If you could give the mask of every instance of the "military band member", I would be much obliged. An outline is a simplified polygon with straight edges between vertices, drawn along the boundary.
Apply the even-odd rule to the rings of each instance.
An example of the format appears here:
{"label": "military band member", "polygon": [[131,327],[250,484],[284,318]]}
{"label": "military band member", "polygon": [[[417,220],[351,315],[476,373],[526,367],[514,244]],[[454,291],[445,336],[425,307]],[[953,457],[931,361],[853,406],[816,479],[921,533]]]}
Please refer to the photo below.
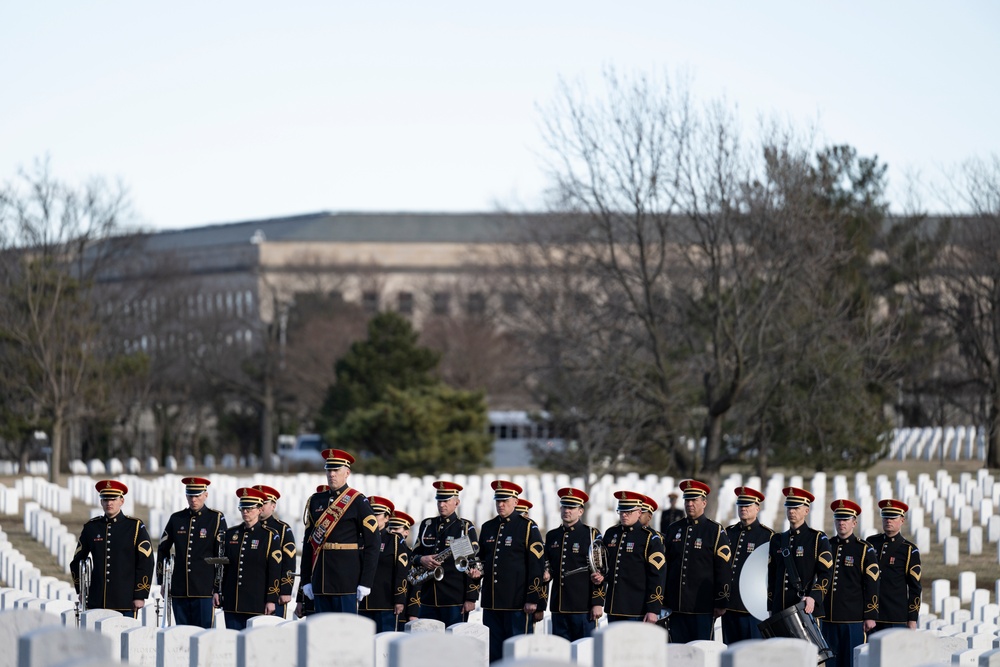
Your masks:
{"label": "military band member", "polygon": [[[407,547],[410,560],[412,567],[413,559],[412,551],[408,545],[411,528],[414,524],[414,519],[408,514],[397,509],[393,511],[388,521],[387,528],[390,533],[395,533],[401,537],[403,546]],[[420,588],[412,585],[407,581],[407,597],[404,618],[408,621],[419,619],[420,603]]]}
{"label": "military band member", "polygon": [[664,535],[669,525],[686,517],[686,513],[683,509],[676,506],[677,501],[680,495],[677,491],[671,491],[668,495],[669,506],[661,512],[659,532]]}
{"label": "military band member", "polygon": [[662,540],[663,536],[661,532],[656,530],[652,525],[653,513],[657,511],[658,506],[654,499],[649,496],[644,496],[642,508],[639,521],[641,525],[650,529],[657,533]]}
{"label": "military band member", "polygon": [[[588,557],[593,543],[601,538],[601,533],[595,528],[585,525],[581,521],[589,496],[583,490],[567,487],[558,490],[562,523],[561,527],[548,531],[545,538],[546,558],[550,569],[552,585],[549,601],[552,634],[574,641],[591,635],[603,613],[604,595],[603,585],[592,583]],[[565,573],[580,569],[587,568],[567,577]]]}
{"label": "military band member", "polygon": [[671,524],[664,535],[667,572],[665,605],[670,611],[670,634],[672,642],[681,643],[698,640],[710,640],[715,619],[725,614],[732,577],[731,559],[732,553],[728,536],[722,525],[704,516],[710,487],[701,481],[690,479],[681,482],[686,518]]}
{"label": "military band member", "polygon": [[[297,590],[295,599],[296,601],[296,606],[294,610],[294,615],[299,618],[305,617],[315,613],[314,601],[303,594],[303,582],[301,582]],[[329,491],[329,486],[325,484],[321,484],[316,487],[315,493],[324,493]]]}
{"label": "military band member", "polygon": [[519,513],[526,518],[530,518],[529,515],[530,510],[533,506],[533,503],[532,503],[526,499],[518,498],[516,506],[515,511]]}
{"label": "military band member", "polygon": [[161,535],[157,551],[156,575],[161,586],[165,583],[163,579],[164,564],[169,557],[172,547],[175,553],[169,590],[174,622],[179,625],[193,625],[208,629],[212,627],[214,618],[213,601],[213,590],[216,572],[215,566],[205,562],[205,558],[218,556],[220,545],[227,527],[226,519],[222,512],[206,507],[210,480],[198,477],[186,477],[180,481],[184,484],[188,508],[171,515]]}
{"label": "military band member", "polygon": [[733,554],[731,563],[732,575],[726,614],[722,618],[723,641],[728,645],[742,640],[762,638],[757,621],[747,610],[740,593],[740,577],[746,560],[757,547],[766,550],[774,531],[762,525],[757,518],[761,503],[765,497],[761,492],[746,486],[735,488],[738,522],[726,528]]}
{"label": "military band member", "polygon": [[768,610],[772,615],[803,601],[805,612],[821,618],[825,611],[824,603],[832,578],[833,561],[830,544],[825,534],[808,526],[806,522],[814,496],[806,490],[795,487],[785,487],[782,491],[785,497],[786,516],[790,525],[790,530],[773,536],[769,544],[768,583]]}
{"label": "military band member", "polygon": [[431,575],[413,593],[418,597],[420,606],[419,616],[442,621],[447,626],[466,621],[469,613],[474,609],[479,596],[479,582],[468,572],[460,572],[456,569],[454,557],[439,558],[435,555],[449,547],[452,541],[467,535],[475,550],[479,548],[477,532],[472,522],[460,517],[458,511],[461,501],[459,494],[463,486],[446,480],[438,480],[433,483],[438,516],[426,518],[420,524],[413,550],[412,560],[425,568],[432,570],[439,566],[443,568],[444,576],[439,582]]}
{"label": "military band member", "polygon": [[905,503],[892,499],[883,499],[878,504],[881,514],[883,532],[867,538],[879,558],[879,616],[874,632],[890,628],[916,628],[921,599],[921,564],[919,551],[913,543],[904,539],[900,533],[908,507]]}
{"label": "military band member", "polygon": [[518,496],[522,491],[520,486],[505,480],[492,481],[497,516],[483,524],[480,534],[482,547],[480,555],[483,562],[482,604],[484,624],[489,628],[490,636],[489,654],[491,663],[503,657],[503,642],[511,637],[527,633],[531,625],[531,618],[543,600],[545,589],[543,574],[544,543],[536,523],[515,511]]}
{"label": "military band member", "polygon": [[86,601],[87,609],[108,609],[118,611],[125,616],[136,618],[139,609],[143,607],[150,592],[154,566],[151,541],[145,526],[139,519],[125,515],[121,510],[128,487],[118,480],[102,480],[95,485],[104,514],[91,519],[84,524],[70,568],[75,588],[79,596],[81,562],[90,556],[93,562],[89,590]]}
{"label": "military band member", "polygon": [[833,513],[836,536],[830,539],[834,560],[832,583],[826,598],[826,611],[821,631],[834,655],[832,667],[852,667],[855,647],[865,643],[865,633],[873,631],[878,615],[878,590],[879,570],[877,556],[870,545],[853,534],[862,508],[851,500],[839,499],[832,502],[830,506]]}
{"label": "military band member", "polygon": [[224,566],[221,587],[215,594],[215,604],[224,610],[226,629],[244,630],[249,619],[254,616],[274,614],[279,595],[283,556],[281,548],[279,534],[261,522],[261,507],[266,498],[264,493],[254,488],[244,487],[237,490],[242,523],[225,531],[223,556],[229,560]]}
{"label": "military band member", "polygon": [[604,610],[609,622],[629,621],[656,622],[663,607],[663,577],[665,558],[659,538],[655,532],[641,525],[639,519],[645,496],[636,492],[623,490],[615,492],[620,523],[604,531],[604,541],[607,551],[609,571],[606,577],[598,573],[591,576],[594,584],[606,583]]}
{"label": "military band member", "polygon": [[390,516],[394,510],[394,504],[388,499],[377,496],[370,496],[369,503],[379,524],[380,554],[374,582],[371,593],[359,603],[359,614],[372,619],[376,624],[376,632],[396,631],[399,616],[403,614],[407,598],[407,576],[409,569],[409,549],[399,534],[388,531],[387,527]]}
{"label": "military band member", "polygon": [[378,560],[380,544],[377,521],[365,496],[347,484],[355,458],[346,452],[338,449],[326,449],[323,454],[329,490],[313,494],[307,502],[303,518],[305,529],[300,568],[300,580],[303,584],[303,596],[313,599],[316,613],[333,612],[357,614],[358,603],[371,592]]}
{"label": "military band member", "polygon": [[266,498],[261,508],[261,522],[278,533],[281,547],[283,553],[279,600],[275,610],[275,615],[284,618],[286,614],[286,607],[292,600],[292,590],[294,586],[296,546],[294,536],[290,525],[278,518],[275,514],[277,501],[280,497],[280,493],[272,487],[264,485],[256,485],[251,487],[264,493]]}

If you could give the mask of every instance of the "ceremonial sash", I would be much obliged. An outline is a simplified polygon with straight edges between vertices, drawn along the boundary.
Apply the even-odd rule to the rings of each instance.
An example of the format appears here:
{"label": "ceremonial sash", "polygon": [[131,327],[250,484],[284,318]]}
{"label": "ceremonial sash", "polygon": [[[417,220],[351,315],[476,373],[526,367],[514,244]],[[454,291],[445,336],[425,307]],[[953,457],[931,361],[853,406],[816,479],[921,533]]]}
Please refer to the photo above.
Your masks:
{"label": "ceremonial sash", "polygon": [[346,511],[359,494],[356,489],[347,488],[337,501],[329,505],[317,521],[310,537],[310,543],[313,549],[312,558],[312,568],[314,571],[319,555],[323,551],[322,547],[326,540]]}

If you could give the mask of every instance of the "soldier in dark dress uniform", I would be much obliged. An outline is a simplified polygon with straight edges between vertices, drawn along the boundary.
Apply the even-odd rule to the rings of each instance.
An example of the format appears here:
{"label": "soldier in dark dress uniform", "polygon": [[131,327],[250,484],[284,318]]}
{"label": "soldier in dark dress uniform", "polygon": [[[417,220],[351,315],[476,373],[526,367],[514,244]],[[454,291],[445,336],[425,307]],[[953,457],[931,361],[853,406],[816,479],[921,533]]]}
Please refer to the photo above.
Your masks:
{"label": "soldier in dark dress uniform", "polygon": [[881,513],[883,532],[869,537],[865,540],[872,546],[879,558],[879,615],[874,632],[890,628],[904,628],[916,629],[921,600],[921,566],[920,555],[916,545],[904,539],[900,533],[908,507],[905,503],[892,499],[884,499],[878,503]]}
{"label": "soldier in dark dress uniform", "polygon": [[728,645],[748,639],[762,639],[757,621],[747,610],[740,593],[740,577],[746,560],[756,548],[766,549],[774,531],[762,525],[757,518],[765,494],[749,487],[743,486],[735,489],[739,522],[725,528],[734,554],[731,561],[732,576],[726,613],[722,618],[723,641]]}
{"label": "soldier in dark dress uniform", "polygon": [[[300,582],[295,598],[296,602],[296,606],[294,610],[294,616],[301,618],[308,616],[315,613],[314,601],[303,594],[303,582]],[[329,485],[323,484],[316,487],[316,493],[324,493],[329,491]]]}
{"label": "soldier in dark dress uniform", "polygon": [[282,552],[282,570],[281,574],[279,600],[275,610],[275,615],[284,618],[286,614],[286,607],[292,600],[292,590],[294,585],[296,548],[295,539],[290,525],[278,518],[275,514],[277,501],[280,497],[280,493],[274,488],[266,485],[256,485],[251,487],[264,493],[266,498],[261,509],[261,523],[278,533]]}
{"label": "soldier in dark dress uniform", "polygon": [[453,557],[439,558],[434,555],[449,547],[453,540],[467,535],[474,549],[480,548],[476,529],[472,522],[460,517],[457,512],[462,499],[458,496],[463,486],[447,480],[438,480],[433,483],[438,512],[438,516],[425,518],[420,524],[412,553],[413,563],[432,570],[439,566],[443,568],[444,577],[439,581],[432,576],[416,586],[413,594],[417,597],[420,605],[419,617],[440,620],[447,626],[466,621],[469,613],[474,609],[479,596],[479,582],[468,572],[457,571]]}
{"label": "soldier in dark dress uniform", "polygon": [[710,640],[715,619],[725,613],[732,577],[731,559],[732,553],[728,536],[722,525],[704,516],[710,487],[701,481],[690,479],[681,482],[686,518],[670,525],[664,535],[667,571],[665,606],[670,609],[670,636],[672,642],[681,643],[697,640]]}
{"label": "soldier in dark dress uniform", "polygon": [[227,530],[224,537],[224,557],[228,558],[228,563],[223,566],[223,576],[220,590],[216,591],[215,603],[224,609],[227,629],[244,630],[250,617],[261,615],[272,615],[278,602],[283,555],[278,534],[260,521],[262,503],[267,499],[264,493],[254,488],[245,487],[237,490],[240,512],[243,520],[241,524]]}
{"label": "soldier in dark dress uniform", "polygon": [[[772,536],[769,546],[768,583],[768,610],[772,615],[803,601],[805,613],[820,617],[825,613],[824,602],[832,580],[833,561],[830,544],[825,534],[808,526],[805,522],[809,514],[814,496],[806,490],[794,487],[786,487],[782,490],[785,497],[786,515],[790,524],[790,530]],[[794,565],[795,570],[791,577],[787,570],[786,553]]]}
{"label": "soldier in dark dress uniform", "polygon": [[163,577],[164,565],[173,549],[175,554],[169,588],[173,619],[177,625],[192,625],[208,629],[212,627],[214,618],[213,599],[213,589],[215,581],[215,566],[205,562],[205,557],[217,557],[227,526],[224,513],[205,507],[210,480],[198,477],[188,477],[181,480],[184,485],[188,508],[171,515],[161,535],[157,551],[156,575],[160,585],[164,585]]}
{"label": "soldier in dark dress uniform", "polygon": [[609,570],[606,577],[599,574],[592,575],[592,581],[596,584],[608,583],[605,592],[604,609],[609,622],[636,621],[656,623],[663,607],[663,577],[665,558],[659,538],[655,532],[641,525],[639,519],[645,496],[636,492],[623,490],[615,492],[620,523],[604,531],[604,543],[606,547]]}
{"label": "soldier in dark dress uniform", "polygon": [[669,525],[686,517],[685,511],[681,508],[676,507],[676,503],[680,495],[677,491],[673,491],[668,494],[669,506],[662,511],[660,519],[659,530],[660,534],[665,534],[666,530]]}
{"label": "soldier in dark dress uniform", "polygon": [[839,499],[832,502],[830,507],[833,512],[836,536],[830,540],[834,561],[832,582],[826,600],[826,611],[821,631],[834,655],[833,663],[827,663],[832,667],[852,667],[855,647],[865,643],[865,633],[873,631],[878,615],[879,568],[876,554],[870,545],[853,534],[862,508],[851,500]]}
{"label": "soldier in dark dress uniform", "polygon": [[394,504],[388,499],[371,495],[369,502],[379,525],[380,555],[371,593],[359,603],[359,614],[372,619],[376,624],[376,632],[396,631],[398,618],[404,611],[407,598],[407,583],[406,576],[409,570],[409,550],[401,536],[387,529],[389,518],[394,510]]}
{"label": "soldier in dark dress uniform", "polygon": [[543,560],[544,556],[544,544],[538,527],[532,520],[524,517],[515,511],[518,496],[522,491],[520,486],[505,480],[495,480],[492,485],[498,516],[483,524],[480,533],[482,548],[480,555],[483,562],[482,606],[484,623],[490,630],[489,654],[491,663],[503,657],[502,642],[511,637],[528,633],[530,619],[541,603],[545,593]]}
{"label": "soldier in dark dress uniform", "polygon": [[303,518],[305,529],[300,572],[304,596],[314,599],[316,613],[333,612],[357,614],[358,602],[371,592],[377,566],[380,544],[377,521],[365,496],[346,484],[355,458],[343,450],[328,449],[323,451],[329,491],[313,494],[307,502]]}
{"label": "soldier in dark dress uniform", "polygon": [[[592,582],[588,562],[588,555],[594,542],[602,539],[601,532],[581,522],[585,506],[590,497],[584,491],[569,487],[558,489],[560,501],[562,526],[546,533],[546,560],[549,565],[552,585],[548,602],[551,613],[551,630],[553,634],[571,641],[591,636],[603,612],[604,595],[603,586]],[[564,573],[578,571],[568,577]]]}
{"label": "soldier in dark dress uniform", "polygon": [[80,595],[80,563],[90,556],[93,561],[89,591],[86,602],[88,609],[102,608],[118,611],[125,616],[135,618],[139,609],[143,607],[151,589],[154,565],[150,538],[144,525],[139,519],[125,515],[121,511],[128,486],[116,480],[103,480],[94,485],[99,493],[104,515],[91,519],[84,524],[70,568],[75,588]]}
{"label": "soldier in dark dress uniform", "polygon": [[[387,528],[389,532],[399,535],[401,539],[401,546],[405,547],[412,567],[413,557],[412,550],[409,546],[410,531],[414,523],[413,517],[406,513],[396,509],[389,518]],[[418,587],[412,586],[404,577],[404,583],[406,587],[406,597],[404,619],[400,619],[398,623],[401,625],[408,621],[419,619],[420,603],[420,593]]]}

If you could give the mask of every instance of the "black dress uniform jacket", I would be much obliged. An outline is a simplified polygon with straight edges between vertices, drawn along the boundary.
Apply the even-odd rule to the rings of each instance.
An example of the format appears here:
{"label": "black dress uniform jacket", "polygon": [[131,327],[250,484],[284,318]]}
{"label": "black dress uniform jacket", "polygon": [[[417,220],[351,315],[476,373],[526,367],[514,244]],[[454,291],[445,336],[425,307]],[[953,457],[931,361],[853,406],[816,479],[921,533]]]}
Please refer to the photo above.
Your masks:
{"label": "black dress uniform jacket", "polygon": [[224,567],[221,591],[223,609],[227,612],[254,615],[265,614],[265,605],[269,602],[278,604],[283,555],[278,534],[260,521],[249,528],[244,524],[228,529],[224,538],[224,554],[230,561]]}
{"label": "black dress uniform jacket", "polygon": [[393,611],[396,604],[406,605],[407,599],[407,583],[406,576],[409,570],[410,554],[402,536],[383,529],[379,532],[380,542],[380,553],[373,586],[370,593],[359,604],[359,610],[370,611]]}
{"label": "black dress uniform jacket", "polygon": [[282,552],[282,560],[281,575],[279,583],[281,596],[291,596],[294,583],[296,547],[292,530],[290,525],[273,515],[265,519],[261,518],[263,524],[277,533],[279,537],[279,542]]}
{"label": "black dress uniform jacket", "polygon": [[[431,577],[424,581],[414,593],[420,604],[431,607],[449,607],[462,605],[467,601],[476,601],[479,597],[479,582],[456,569],[454,559],[449,557],[443,565],[444,577],[440,582]],[[435,555],[449,546],[452,540],[467,534],[474,549],[480,548],[476,529],[471,522],[454,514],[444,518],[439,516],[424,519],[421,523],[414,546],[412,560],[414,565],[424,555]]]}
{"label": "black dress uniform jacket", "polygon": [[919,552],[916,546],[898,534],[891,539],[882,533],[868,537],[866,541],[871,545],[878,557],[880,574],[879,587],[879,623],[905,624],[909,621],[918,621],[922,588],[921,581],[921,565]]}
{"label": "black dress uniform jacket", "polygon": [[832,583],[826,598],[826,607],[825,622],[842,623],[858,623],[867,620],[879,620],[879,569],[877,557],[871,545],[853,535],[845,539],[835,536],[830,539],[834,560]]}
{"label": "black dress uniform jacket", "polygon": [[740,612],[748,612],[742,600],[740,590],[740,578],[745,562],[755,549],[760,548],[767,549],[771,538],[774,534],[773,530],[763,525],[756,518],[748,527],[739,522],[726,528],[732,551],[731,568],[732,573],[728,599],[725,609]]}
{"label": "black dress uniform jacket", "polygon": [[[602,537],[600,531],[579,521],[569,528],[562,526],[547,532],[545,541],[546,549],[546,559],[549,565],[552,586],[549,598],[549,609],[554,613],[585,613],[595,606],[604,606],[604,584],[594,585],[591,580],[588,560],[591,544]],[[563,573],[580,568],[588,568],[566,578]]]}
{"label": "black dress uniform jacket", "polygon": [[349,488],[346,484],[335,491],[326,491],[313,494],[306,505],[304,515],[305,530],[300,569],[301,583],[312,583],[314,595],[338,595],[355,594],[359,585],[372,589],[379,555],[380,542],[377,521],[365,496],[359,493],[325,540],[323,551],[312,570],[313,548],[310,539],[317,522],[330,504],[334,503]]}
{"label": "black dress uniform jacket", "polygon": [[648,613],[659,614],[663,606],[663,591],[665,558],[659,538],[655,532],[637,523],[627,528],[619,523],[606,531],[604,541],[608,552],[609,572],[605,579],[607,585],[604,607],[609,616],[641,617]]}
{"label": "black dress uniform jacket", "polygon": [[137,518],[120,513],[111,519],[103,515],[89,520],[83,527],[70,567],[75,589],[80,593],[80,564],[89,554],[93,560],[90,588],[87,601],[87,609],[101,608],[119,611],[131,616],[133,612],[133,600],[147,598],[150,591],[154,567],[150,537],[143,523]]}
{"label": "black dress uniform jacket", "polygon": [[482,586],[481,608],[502,611],[521,611],[526,603],[534,603],[542,609],[546,593],[546,586],[543,582],[544,568],[544,546],[540,532],[534,521],[515,512],[505,518],[498,516],[483,524],[480,535],[482,548],[480,554],[484,570]]}
{"label": "black dress uniform jacket", "polygon": [[207,598],[212,596],[215,579],[215,566],[205,562],[205,557],[217,557],[227,526],[225,517],[222,512],[204,507],[197,512],[187,508],[171,515],[161,535],[157,551],[157,581],[162,584],[163,567],[173,546],[174,552],[173,572],[170,583],[170,598]]}
{"label": "black dress uniform jacket", "polygon": [[714,608],[725,608],[730,594],[732,552],[728,536],[723,526],[703,515],[697,519],[686,518],[670,525],[663,537],[666,557],[666,586],[665,605],[674,612],[700,614],[712,613]]}
{"label": "black dress uniform jacket", "polygon": [[[806,594],[815,600],[814,617],[821,618],[825,610],[824,603],[832,577],[833,560],[829,541],[825,534],[804,524],[799,528],[775,534],[770,541],[769,548],[768,581],[768,610],[772,614],[797,604]],[[782,551],[786,542],[798,575],[801,592],[794,589],[786,571],[786,561]]]}

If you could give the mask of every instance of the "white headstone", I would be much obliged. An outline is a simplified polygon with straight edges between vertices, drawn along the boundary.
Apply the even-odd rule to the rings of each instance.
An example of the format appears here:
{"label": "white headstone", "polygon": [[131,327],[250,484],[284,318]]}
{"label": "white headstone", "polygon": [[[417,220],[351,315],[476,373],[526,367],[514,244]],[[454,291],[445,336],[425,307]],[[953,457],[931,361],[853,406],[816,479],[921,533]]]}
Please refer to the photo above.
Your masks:
{"label": "white headstone", "polygon": [[528,657],[543,658],[560,661],[571,661],[570,642],[563,638],[554,635],[534,634],[526,634],[506,639],[503,644],[503,658],[509,660],[519,659]]}
{"label": "white headstone", "polygon": [[669,643],[667,647],[667,664],[671,667],[707,667],[705,651],[701,648],[688,643],[682,644]]}
{"label": "white headstone", "polygon": [[957,566],[959,563],[959,539],[956,537],[947,537],[944,542],[943,556],[945,565],[952,566]]}
{"label": "white headstone", "polygon": [[853,667],[869,667],[870,645],[869,643],[865,643],[854,648]]}
{"label": "white headstone", "polygon": [[374,667],[388,667],[389,661],[389,645],[398,639],[408,637],[405,633],[394,631],[387,631],[385,632],[377,633],[374,638]]}
{"label": "white headstone", "polygon": [[408,621],[404,626],[404,631],[408,633],[422,633],[426,632],[437,633],[444,633],[446,628],[443,622],[433,619],[416,619],[418,620]]}
{"label": "white headstone", "polygon": [[11,610],[0,611],[0,667],[14,667],[17,663],[18,640],[21,635],[38,628],[51,626],[62,627],[61,619],[41,611],[29,610]]}
{"label": "white headstone", "polygon": [[903,629],[890,629],[875,633],[869,637],[869,667],[900,667],[904,665],[917,665],[936,660],[941,656],[937,642],[938,638],[928,631]]}
{"label": "white headstone", "polygon": [[946,516],[937,521],[937,525],[936,542],[939,544],[943,544],[947,538],[951,537],[951,519]]}
{"label": "white headstone", "polygon": [[662,667],[666,661],[666,630],[653,624],[646,623],[616,622],[594,631],[594,667],[610,667],[614,665],[628,665],[632,667]]}
{"label": "white headstone", "polygon": [[[289,625],[272,625],[249,628],[241,632],[237,640],[237,654],[236,663],[237,667],[271,667],[282,664],[295,654],[296,642],[295,624]],[[328,646],[339,646],[334,643]]]}
{"label": "white headstone", "polygon": [[336,646],[337,664],[346,667],[374,667],[374,651],[375,621],[365,617],[351,614],[320,613],[311,615],[304,620],[294,623],[297,634],[297,667],[328,667],[330,660],[330,646]]}
{"label": "white headstone", "polygon": [[722,654],[721,667],[759,667],[762,663],[772,667],[802,667],[816,664],[818,651],[816,646],[802,639],[780,638],[773,638],[764,640],[748,640],[739,642],[730,647]]}
{"label": "white headstone", "polygon": [[110,638],[113,646],[120,650],[115,651],[116,655],[120,654],[121,636],[123,631],[140,626],[139,620],[131,617],[119,616],[100,619],[95,622],[95,631]]}
{"label": "white headstone", "polygon": [[982,526],[973,526],[968,532],[968,549],[970,555],[981,555],[983,550],[983,531]]}
{"label": "white headstone", "polygon": [[941,614],[943,610],[943,604],[945,599],[950,596],[950,589],[951,587],[950,580],[944,579],[937,579],[932,581],[931,588],[932,609],[935,614]]}
{"label": "white headstone", "polygon": [[594,664],[594,642],[593,637],[585,637],[571,643],[571,656],[573,663],[579,667],[592,667]]}
{"label": "white headstone", "polygon": [[963,571],[959,573],[958,582],[958,596],[963,604],[971,603],[972,593],[976,588],[976,573],[972,571]]}
{"label": "white headstone", "polygon": [[17,667],[50,667],[66,661],[67,657],[90,658],[112,662],[112,644],[110,638],[75,628],[69,628],[57,625],[49,625],[30,630],[21,635],[18,640],[17,659]]}
{"label": "white headstone", "polygon": [[179,665],[187,665],[190,661],[190,640],[193,635],[203,631],[201,627],[186,625],[178,625],[159,630],[156,636],[156,667],[175,667]]}
{"label": "white headstone", "polygon": [[462,622],[451,625],[447,628],[446,632],[476,639],[480,644],[482,649],[478,659],[471,656],[468,657],[468,664],[486,666],[489,662],[489,629],[484,625],[480,623],[474,623]]}
{"label": "white headstone", "polygon": [[445,633],[419,632],[393,642],[389,645],[389,667],[440,667],[444,665],[463,665],[467,656],[478,654],[480,650],[479,641],[470,637]]}
{"label": "white headstone", "polygon": [[204,629],[192,635],[190,639],[190,658],[189,667],[233,667],[236,663],[237,639],[240,634],[239,631],[223,628],[214,628],[210,629]]}
{"label": "white headstone", "polygon": [[994,648],[993,650],[985,652],[979,656],[979,661],[978,663],[979,667],[1000,667],[1000,648]]}
{"label": "white headstone", "polygon": [[256,628],[274,626],[279,625],[285,622],[285,618],[274,615],[265,615],[261,615],[253,616],[248,619],[246,626],[248,628]]}
{"label": "white headstone", "polygon": [[[721,641],[696,640],[688,643],[688,645],[700,648],[705,654],[705,661],[706,667],[719,667],[721,663],[721,657],[723,652],[729,647]],[[720,634],[716,636],[721,636],[721,632]]]}

